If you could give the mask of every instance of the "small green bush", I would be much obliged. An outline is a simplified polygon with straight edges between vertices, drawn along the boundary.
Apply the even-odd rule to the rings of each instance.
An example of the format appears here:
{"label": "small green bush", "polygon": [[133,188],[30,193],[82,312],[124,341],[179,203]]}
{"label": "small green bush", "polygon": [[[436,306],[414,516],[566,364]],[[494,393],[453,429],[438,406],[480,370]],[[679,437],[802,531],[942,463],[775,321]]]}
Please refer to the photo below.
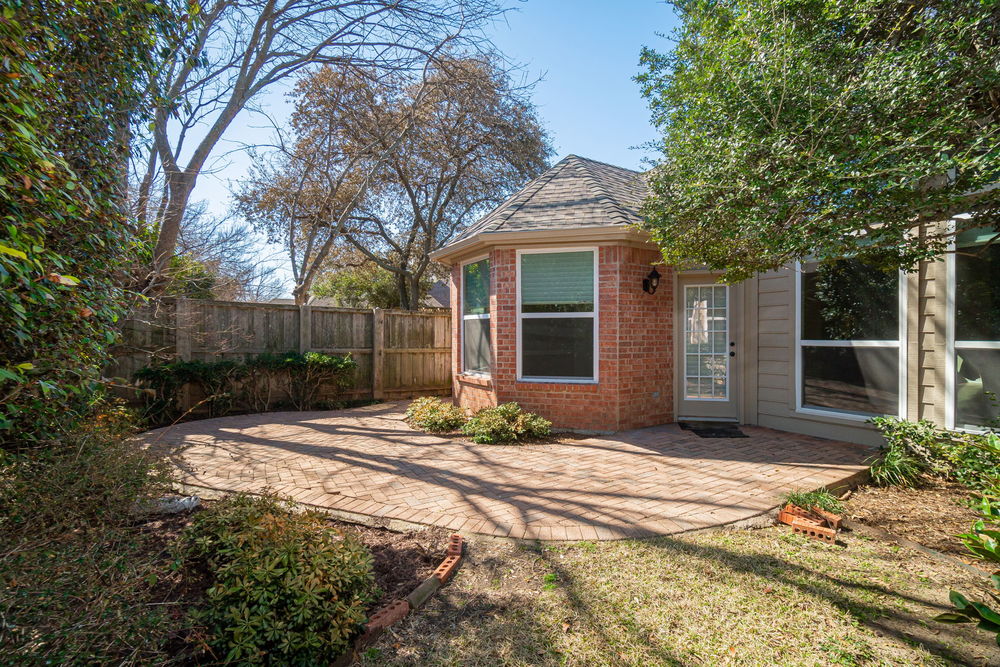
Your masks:
{"label": "small green bush", "polygon": [[422,430],[430,432],[450,432],[463,426],[468,419],[461,408],[453,404],[434,397],[422,397],[414,400],[406,410],[406,419],[411,425]]}
{"label": "small green bush", "polygon": [[889,486],[912,487],[916,485],[927,468],[923,461],[912,455],[905,446],[897,443],[892,443],[881,449],[879,454],[870,460],[870,468],[869,472],[872,480],[877,486]]}
{"label": "small green bush", "polygon": [[462,428],[463,432],[471,437],[472,441],[481,444],[493,444],[513,442],[529,437],[544,437],[551,433],[551,422],[533,413],[524,412],[517,403],[511,402],[494,407],[482,409],[469,419]]}
{"label": "small green bush", "polygon": [[203,606],[192,613],[192,620],[204,629],[206,643],[219,661],[247,664],[330,664],[343,653],[366,619],[366,607],[375,595],[371,553],[355,538],[338,533],[319,512],[294,512],[290,504],[273,497],[257,497],[239,494],[222,501],[198,515],[182,536],[180,554],[185,562],[207,568],[213,580]]}
{"label": "small green bush", "polygon": [[844,508],[840,500],[828,491],[823,489],[813,491],[805,492],[800,491],[787,493],[784,502],[792,504],[807,510],[817,506],[829,512],[837,514],[841,514]]}

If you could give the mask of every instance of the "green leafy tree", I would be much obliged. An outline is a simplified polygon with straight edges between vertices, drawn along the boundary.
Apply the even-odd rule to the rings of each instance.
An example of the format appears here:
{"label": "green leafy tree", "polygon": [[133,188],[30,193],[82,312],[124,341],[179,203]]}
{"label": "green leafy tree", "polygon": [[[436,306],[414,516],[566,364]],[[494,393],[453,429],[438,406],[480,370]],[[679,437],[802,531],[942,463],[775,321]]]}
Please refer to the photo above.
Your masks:
{"label": "green leafy tree", "polygon": [[945,252],[949,233],[940,226],[920,224],[945,220],[961,212],[976,211],[976,225],[997,225],[1000,189],[989,189],[1000,180],[1000,4],[975,0],[926,1],[835,0],[679,0],[674,3],[682,21],[673,50],[664,54],[645,48],[640,59],[646,69],[638,78],[661,136],[657,143],[662,156],[650,175],[651,195],[644,206],[648,229],[670,263],[698,262],[726,272],[726,279],[737,280],[809,256],[825,259],[858,255],[887,267],[907,267]]}
{"label": "green leafy tree", "polygon": [[355,308],[381,308],[385,309],[400,308],[400,302],[396,278],[391,272],[373,263],[367,263],[363,266],[342,268],[323,276],[313,287],[312,294],[317,297],[330,297],[336,299],[340,306]]}
{"label": "green leafy tree", "polygon": [[135,0],[36,0],[32,2],[0,0],[0,446],[13,449],[51,440],[70,427],[89,409],[109,345],[115,340],[116,324],[129,304],[129,295],[118,286],[125,259],[145,252],[140,239],[133,235],[124,210],[124,186],[130,135],[145,90],[140,83],[155,64],[154,50],[171,37],[174,20],[158,3]]}

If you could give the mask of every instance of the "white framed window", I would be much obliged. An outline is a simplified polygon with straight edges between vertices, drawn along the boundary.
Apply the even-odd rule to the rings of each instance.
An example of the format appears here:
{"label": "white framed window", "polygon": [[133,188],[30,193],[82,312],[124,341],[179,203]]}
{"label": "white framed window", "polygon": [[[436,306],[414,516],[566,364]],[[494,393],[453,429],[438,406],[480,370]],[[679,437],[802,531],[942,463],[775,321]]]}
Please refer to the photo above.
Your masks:
{"label": "white framed window", "polygon": [[990,227],[963,231],[956,236],[946,262],[947,271],[946,352],[946,386],[945,427],[978,432],[987,427],[1000,426],[1000,243],[995,239],[999,231]]}
{"label": "white framed window", "polygon": [[517,349],[518,379],[524,381],[581,383],[596,383],[598,379],[598,294],[596,277],[598,273],[598,248],[562,248],[564,249],[522,250],[517,251]]}
{"label": "white framed window", "polygon": [[905,416],[906,376],[905,326],[906,322],[906,281],[902,272],[888,273],[852,258],[824,264],[810,263],[798,265],[796,270],[795,353],[796,411],[859,421],[882,415]]}
{"label": "white framed window", "polygon": [[684,285],[683,341],[684,369],[683,400],[725,401],[729,399],[729,286],[716,284]]}
{"label": "white framed window", "polygon": [[467,374],[490,375],[492,363],[490,327],[490,264],[488,258],[481,258],[463,264],[461,268],[462,348],[462,371]]}

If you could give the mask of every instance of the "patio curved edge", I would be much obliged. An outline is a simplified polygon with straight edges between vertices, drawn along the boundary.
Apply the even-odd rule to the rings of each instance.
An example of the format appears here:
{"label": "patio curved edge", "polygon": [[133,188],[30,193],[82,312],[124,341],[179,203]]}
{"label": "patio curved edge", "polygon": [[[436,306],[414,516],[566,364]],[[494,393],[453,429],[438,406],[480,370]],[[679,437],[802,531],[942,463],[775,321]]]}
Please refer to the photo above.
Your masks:
{"label": "patio curved edge", "polygon": [[336,411],[233,416],[189,422],[139,435],[140,443],[163,455],[172,466],[178,487],[207,496],[224,493],[272,491],[302,505],[356,523],[406,530],[431,525],[463,534],[559,542],[608,540],[676,534],[756,520],[777,507],[786,491],[853,485],[867,469],[868,448],[746,425],[744,439],[702,438],[671,424],[608,435],[520,445],[477,445],[459,438],[413,431],[405,421],[405,403],[388,403]]}
{"label": "patio curved edge", "polygon": [[[488,530],[451,528],[455,525],[464,525],[465,521],[451,521],[426,523],[410,521],[393,516],[399,508],[387,506],[376,514],[359,513],[324,505],[301,501],[289,496],[293,503],[305,509],[321,512],[337,519],[356,524],[402,532],[438,528],[446,528],[467,535],[524,541],[575,542],[592,540],[607,541],[675,536],[722,529],[726,530],[757,529],[774,525],[782,503],[777,503],[763,509],[747,512],[742,516],[721,520],[717,517],[701,518],[704,513],[681,518],[663,518],[630,526],[595,526],[582,523],[575,527],[582,537],[553,536],[553,526],[512,526],[496,525]],[[187,495],[195,495],[208,500],[217,500],[236,493],[261,494],[249,490],[223,489],[183,482],[174,482],[173,487],[177,492]],[[817,487],[813,490],[822,488],[837,492],[853,489],[867,481],[870,477],[867,469],[855,472],[839,480]],[[584,533],[590,534],[589,527],[597,537],[583,537]],[[281,489],[273,489],[280,494]]]}

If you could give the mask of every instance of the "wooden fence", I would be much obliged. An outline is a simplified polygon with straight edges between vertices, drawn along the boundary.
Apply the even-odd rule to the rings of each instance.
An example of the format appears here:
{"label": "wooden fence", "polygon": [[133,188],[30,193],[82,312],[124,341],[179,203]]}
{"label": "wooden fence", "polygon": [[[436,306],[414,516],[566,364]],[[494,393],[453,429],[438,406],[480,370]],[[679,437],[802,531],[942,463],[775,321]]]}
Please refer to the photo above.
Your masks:
{"label": "wooden fence", "polygon": [[451,353],[450,314],[442,310],[429,311],[367,310],[257,303],[164,299],[140,310],[125,325],[123,339],[112,365],[105,373],[110,377],[130,378],[137,369],[152,363],[176,360],[240,360],[257,354],[313,351],[330,354],[350,354],[358,364],[354,385],[344,393],[344,398],[406,398],[420,395],[451,394]]}

